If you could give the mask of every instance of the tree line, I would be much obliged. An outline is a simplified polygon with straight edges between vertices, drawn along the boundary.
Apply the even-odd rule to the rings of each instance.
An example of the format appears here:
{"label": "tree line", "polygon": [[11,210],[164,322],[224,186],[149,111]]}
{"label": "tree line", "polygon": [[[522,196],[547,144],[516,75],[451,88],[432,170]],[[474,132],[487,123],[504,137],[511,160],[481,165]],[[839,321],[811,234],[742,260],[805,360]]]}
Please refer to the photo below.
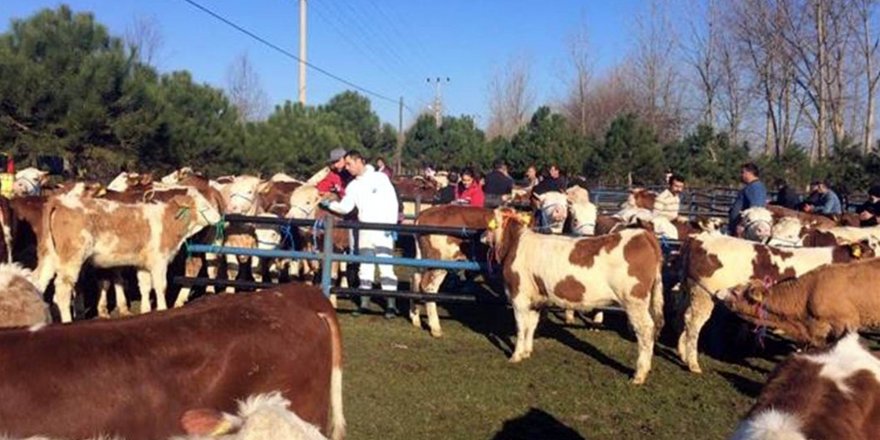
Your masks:
{"label": "tree line", "polygon": [[[0,144],[21,163],[32,163],[40,155],[63,155],[80,178],[106,178],[123,169],[163,172],[187,165],[212,175],[285,172],[305,177],[321,166],[329,151],[338,146],[361,149],[370,157],[382,156],[391,162],[399,135],[391,124],[382,124],[368,98],[350,90],[340,93],[323,105],[305,106],[287,101],[269,111],[247,59],[237,59],[230,71],[230,85],[226,90],[195,82],[188,71],[159,72],[152,64],[156,34],[142,30],[135,38],[114,36],[91,15],[62,6],[12,21],[8,30],[0,35]],[[675,109],[679,84],[669,81],[650,81],[657,99],[641,99],[619,72],[593,82],[582,40],[574,39],[571,51],[576,69],[571,94],[565,100],[531,109],[527,74],[509,69],[489,86],[495,93],[489,109],[497,112],[484,132],[470,116],[445,116],[438,127],[431,115],[423,114],[405,131],[401,160],[408,169],[429,163],[440,168],[473,166],[486,171],[497,157],[507,160],[515,174],[521,174],[529,164],[543,168],[555,163],[569,174],[582,176],[594,184],[660,183],[667,169],[683,174],[693,185],[736,185],[739,163],[755,159],[766,171],[767,178],[783,177],[798,185],[824,177],[853,190],[863,189],[880,170],[875,148],[866,148],[848,135],[831,141],[820,155],[814,146],[792,142],[782,148],[770,147],[721,122],[721,104],[709,105],[706,117],[691,124],[684,123],[684,112]],[[656,54],[651,60],[663,62],[664,49],[648,45],[641,49]],[[634,105],[648,102],[653,109]]]}

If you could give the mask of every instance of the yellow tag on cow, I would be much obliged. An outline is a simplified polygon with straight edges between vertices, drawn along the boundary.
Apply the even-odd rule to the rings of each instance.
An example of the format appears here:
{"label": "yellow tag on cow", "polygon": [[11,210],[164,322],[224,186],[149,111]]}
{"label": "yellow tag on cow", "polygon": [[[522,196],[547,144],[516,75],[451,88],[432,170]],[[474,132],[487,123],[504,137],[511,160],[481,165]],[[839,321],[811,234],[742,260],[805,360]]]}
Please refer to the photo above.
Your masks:
{"label": "yellow tag on cow", "polygon": [[521,221],[525,224],[527,225],[531,223],[531,215],[529,214],[521,214],[520,217]]}
{"label": "yellow tag on cow", "polygon": [[488,224],[488,229],[491,230],[495,230],[498,226],[497,222],[494,218],[490,220]]}
{"label": "yellow tag on cow", "polygon": [[861,258],[862,255],[862,251],[861,247],[857,244],[852,244],[851,247],[851,253],[854,258]]}

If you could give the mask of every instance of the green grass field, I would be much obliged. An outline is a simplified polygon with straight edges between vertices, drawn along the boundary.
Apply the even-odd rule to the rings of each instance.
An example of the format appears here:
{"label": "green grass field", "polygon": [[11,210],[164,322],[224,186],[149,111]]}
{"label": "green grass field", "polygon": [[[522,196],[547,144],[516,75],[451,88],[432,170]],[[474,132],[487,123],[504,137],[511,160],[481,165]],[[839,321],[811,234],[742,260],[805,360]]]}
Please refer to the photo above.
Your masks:
{"label": "green grass field", "polygon": [[511,311],[502,307],[478,307],[471,305],[451,306],[442,321],[445,336],[434,340],[427,331],[413,328],[406,317],[388,321],[378,314],[353,317],[345,311],[351,304],[342,300],[340,314],[345,350],[344,394],[350,439],[643,439],[726,439],[757,396],[766,375],[784,355],[763,353],[762,357],[739,358],[736,364],[722,362],[701,354],[703,375],[690,374],[675,358],[667,334],[655,353],[653,367],[646,386],[636,387],[629,383],[637,347],[622,314],[606,314],[607,329],[592,332],[584,325],[564,326],[550,313],[539,325],[533,357],[517,365],[507,363],[515,327]]}

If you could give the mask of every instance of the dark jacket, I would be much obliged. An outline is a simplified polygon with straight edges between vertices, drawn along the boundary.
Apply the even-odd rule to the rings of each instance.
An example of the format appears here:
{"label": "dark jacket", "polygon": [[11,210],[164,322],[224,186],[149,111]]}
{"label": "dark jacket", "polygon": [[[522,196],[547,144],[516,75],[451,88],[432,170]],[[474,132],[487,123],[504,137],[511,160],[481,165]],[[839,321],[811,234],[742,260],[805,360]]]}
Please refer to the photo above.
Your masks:
{"label": "dark jacket", "polygon": [[457,189],[458,185],[457,183],[451,183],[444,187],[439,191],[435,197],[436,202],[440,204],[448,204],[452,202],[457,199],[458,193]]}
{"label": "dark jacket", "polygon": [[801,197],[796,190],[786,185],[779,190],[773,203],[775,205],[776,205],[791,209],[798,209],[801,203]]}
{"label": "dark jacket", "polygon": [[564,192],[567,188],[567,183],[566,179],[562,175],[558,178],[554,179],[548,176],[535,186],[533,190],[533,194],[538,195],[548,192],[556,191],[560,192]]}
{"label": "dark jacket", "polygon": [[483,192],[487,195],[496,195],[498,196],[511,194],[514,184],[513,179],[497,170],[496,169],[485,176],[485,183],[483,187]]}
{"label": "dark jacket", "polygon": [[880,202],[871,202],[870,199],[857,208],[857,213],[860,214],[866,212],[870,213],[873,216],[867,220],[860,220],[860,227],[874,226],[878,226],[878,222],[877,215],[880,214]]}

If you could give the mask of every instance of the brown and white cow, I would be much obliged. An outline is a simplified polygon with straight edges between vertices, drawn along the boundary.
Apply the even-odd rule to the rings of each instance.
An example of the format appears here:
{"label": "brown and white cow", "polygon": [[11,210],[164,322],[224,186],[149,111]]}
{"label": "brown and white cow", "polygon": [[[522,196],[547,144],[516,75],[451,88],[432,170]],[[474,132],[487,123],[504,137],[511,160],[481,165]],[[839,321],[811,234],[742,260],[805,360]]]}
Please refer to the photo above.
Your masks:
{"label": "brown and white cow", "polygon": [[697,345],[700,331],[709,318],[714,307],[713,298],[717,298],[721,291],[755,279],[775,283],[783,280],[800,276],[816,268],[827,264],[849,262],[874,256],[874,251],[868,243],[858,243],[843,246],[812,248],[779,248],[724,235],[703,233],[698,235],[687,242],[683,250],[683,280],[688,296],[689,303],[684,314],[685,327],[678,341],[678,350],[681,358],[693,372],[701,372],[698,360]]}
{"label": "brown and white cow", "polygon": [[[478,237],[466,239],[447,235],[429,234],[417,235],[416,246],[416,258],[443,260],[472,260],[485,258],[481,251],[486,249],[483,245],[477,246]],[[493,211],[489,209],[456,205],[439,205],[422,212],[415,221],[415,225],[450,227],[474,229],[486,229],[494,216]],[[423,293],[437,294],[447,274],[446,269],[432,268],[414,275],[412,285]],[[442,337],[442,332],[435,302],[426,302],[425,307],[431,334],[435,337]],[[421,328],[421,320],[417,302],[412,301],[410,311],[410,320],[415,327]]]}
{"label": "brown and white cow", "polygon": [[0,264],[0,327],[14,327],[47,324],[51,322],[51,317],[47,304],[43,301],[42,294],[32,282],[30,271],[15,263],[10,264]]}
{"label": "brown and white cow", "polygon": [[592,238],[577,238],[545,235],[533,232],[528,227],[528,222],[509,209],[503,208],[495,211],[493,221],[485,236],[494,248],[495,260],[502,265],[505,289],[512,303],[517,327],[516,347],[509,361],[518,362],[531,356],[535,331],[542,306],[556,305],[569,309],[589,310],[613,304],[622,305],[637,336],[639,352],[633,384],[643,384],[650,370],[654,343],[663,325],[662,251],[658,242],[652,233],[639,229],[627,229],[618,233]]}
{"label": "brown and white cow", "polygon": [[56,275],[54,300],[58,307],[63,322],[71,322],[70,303],[73,287],[86,260],[100,268],[132,266],[138,268],[138,281],[141,294],[141,312],[150,311],[149,292],[154,287],[157,297],[157,307],[161,310],[166,308],[165,294],[167,268],[185,240],[191,237],[207,226],[218,223],[221,219],[219,211],[195,189],[189,187],[183,195],[174,196],[167,202],[152,204],[127,204],[97,199],[84,199],[69,195],[49,199],[43,209],[42,232],[38,246],[39,264],[36,271],[38,287],[44,292],[52,277]]}
{"label": "brown and white cow", "polygon": [[823,347],[829,339],[836,339],[848,332],[856,332],[865,328],[880,326],[880,259],[872,258],[863,261],[819,267],[794,279],[787,280],[771,285],[757,279],[719,292],[717,296],[735,313],[749,322],[781,331],[787,337],[797,342]]}
{"label": "brown and white cow", "polygon": [[280,217],[285,215],[290,209],[290,202],[291,196],[296,189],[304,184],[298,181],[270,181],[261,184],[258,188],[258,203],[260,204],[259,211],[271,213]]}
{"label": "brown and white cow", "polygon": [[[185,433],[179,423],[186,410],[209,408],[227,412],[234,411],[237,401],[256,394],[280,391],[294,412],[332,439],[343,439],[345,430],[342,396],[342,344],[336,313],[317,288],[296,284],[289,284],[249,295],[223,295],[203,298],[184,308],[110,321],[86,321],[68,325],[47,326],[39,330],[11,329],[0,332],[0,389],[4,389],[0,405],[0,433],[17,437],[40,435],[81,440],[100,433],[132,440],[155,440]],[[193,343],[168,343],[183,335]]]}
{"label": "brown and white cow", "polygon": [[857,242],[868,239],[880,241],[880,226],[864,227],[841,226],[827,227],[813,227],[806,224],[800,219],[791,217],[781,219],[773,226],[768,244],[797,247],[808,247],[825,246]]}
{"label": "brown and white cow", "polygon": [[234,214],[255,215],[261,212],[261,207],[258,199],[259,195],[259,188],[262,182],[259,177],[246,175],[242,175],[233,177],[232,181],[221,185],[220,189],[226,209],[226,214]]}
{"label": "brown and white cow", "polygon": [[860,345],[857,333],[851,333],[831,347],[814,352],[797,354],[787,359],[773,371],[756,402],[732,436],[732,440],[781,440],[834,439],[867,440],[880,438],[880,358]]}

